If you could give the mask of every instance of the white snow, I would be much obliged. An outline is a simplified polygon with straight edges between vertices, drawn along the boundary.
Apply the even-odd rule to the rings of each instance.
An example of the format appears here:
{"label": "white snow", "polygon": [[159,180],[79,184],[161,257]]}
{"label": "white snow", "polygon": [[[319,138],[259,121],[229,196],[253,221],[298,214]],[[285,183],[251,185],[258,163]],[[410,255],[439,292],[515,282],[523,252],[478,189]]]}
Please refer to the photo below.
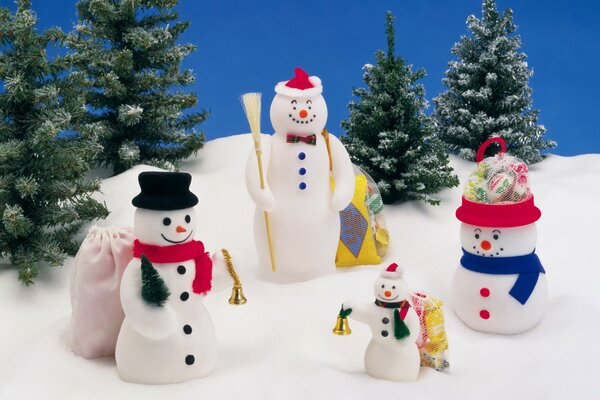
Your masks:
{"label": "white snow", "polygon": [[[423,368],[417,383],[397,383],[375,380],[363,372],[363,353],[371,335],[366,325],[351,322],[352,336],[336,337],[331,332],[341,302],[348,300],[363,302],[372,301],[372,283],[381,268],[371,266],[345,270],[304,283],[281,285],[263,282],[254,277],[257,268],[252,235],[253,207],[244,187],[244,164],[253,142],[248,134],[210,141],[197,157],[183,164],[183,170],[193,173],[192,189],[198,196],[199,231],[195,238],[203,241],[211,252],[223,246],[232,249],[249,303],[236,307],[228,305],[228,290],[207,296],[206,305],[213,318],[220,346],[216,371],[209,377],[176,385],[146,386],[123,383],[118,377],[113,358],[88,361],[71,354],[63,344],[69,316],[69,273],[74,260],[57,269],[44,269],[35,286],[26,289],[17,283],[15,269],[0,264],[0,399],[228,399],[365,399],[388,398],[449,399],[597,399],[600,351],[595,342],[600,326],[600,270],[598,238],[600,230],[600,154],[571,157],[551,156],[531,169],[531,181],[537,204],[542,211],[537,251],[547,271],[550,304],[542,322],[528,333],[512,336],[497,336],[470,331],[455,317],[449,299],[450,280],[460,258],[459,223],[454,216],[462,188],[443,191],[441,207],[415,202],[385,208],[393,247],[385,264],[396,261],[404,265],[406,280],[416,289],[424,290],[445,301],[451,368],[446,374]],[[131,225],[134,210],[129,201],[138,192],[137,173],[154,168],[140,166],[103,182],[101,197],[112,212],[103,225]],[[474,165],[453,157],[450,162],[464,182]]]}

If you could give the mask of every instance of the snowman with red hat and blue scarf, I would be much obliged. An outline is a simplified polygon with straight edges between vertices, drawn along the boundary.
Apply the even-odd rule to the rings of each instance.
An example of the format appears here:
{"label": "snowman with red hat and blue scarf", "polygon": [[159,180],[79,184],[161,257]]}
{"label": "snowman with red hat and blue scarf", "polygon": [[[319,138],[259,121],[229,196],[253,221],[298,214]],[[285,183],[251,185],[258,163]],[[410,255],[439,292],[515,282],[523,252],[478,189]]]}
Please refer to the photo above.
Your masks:
{"label": "snowman with red hat and blue scarf", "polygon": [[[541,216],[540,210],[535,206],[533,195],[530,190],[527,165],[518,159],[506,154],[506,144],[501,138],[495,137],[485,142],[478,151],[477,158],[478,165],[467,182],[461,205],[455,213],[461,222],[460,233],[463,255],[453,278],[451,290],[453,308],[459,318],[470,328],[484,332],[500,334],[513,334],[523,332],[535,326],[542,318],[547,302],[547,285],[545,271],[535,251],[537,236],[536,222]],[[495,142],[501,145],[500,154],[483,159],[486,147]]]}
{"label": "snowman with red hat and blue scarf", "polygon": [[413,381],[417,379],[420,371],[420,356],[416,341],[420,334],[420,324],[418,316],[411,304],[411,292],[403,276],[403,269],[394,262],[383,270],[375,281],[373,287],[375,298],[374,302],[365,304],[357,304],[350,302],[343,303],[340,313],[342,317],[349,317],[366,324],[371,328],[372,336],[365,353],[364,358],[365,371],[374,378],[396,381]]}

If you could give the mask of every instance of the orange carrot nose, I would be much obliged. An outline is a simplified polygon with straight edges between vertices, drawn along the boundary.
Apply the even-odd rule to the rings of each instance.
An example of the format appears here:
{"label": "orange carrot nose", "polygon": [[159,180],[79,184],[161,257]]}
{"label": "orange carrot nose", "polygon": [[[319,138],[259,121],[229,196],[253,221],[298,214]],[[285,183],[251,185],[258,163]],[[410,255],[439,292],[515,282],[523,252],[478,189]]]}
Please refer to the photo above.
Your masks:
{"label": "orange carrot nose", "polygon": [[384,294],[384,296],[389,298],[390,296],[391,298],[392,292],[390,291],[385,291]]}
{"label": "orange carrot nose", "polygon": [[182,226],[177,226],[176,228],[176,232],[179,233],[184,233],[188,231]]}
{"label": "orange carrot nose", "polygon": [[492,247],[490,242],[486,240],[483,240],[480,245],[483,250],[490,250],[491,248]]}
{"label": "orange carrot nose", "polygon": [[303,109],[299,111],[299,114],[300,118],[306,118],[308,116],[308,112],[304,109]]}

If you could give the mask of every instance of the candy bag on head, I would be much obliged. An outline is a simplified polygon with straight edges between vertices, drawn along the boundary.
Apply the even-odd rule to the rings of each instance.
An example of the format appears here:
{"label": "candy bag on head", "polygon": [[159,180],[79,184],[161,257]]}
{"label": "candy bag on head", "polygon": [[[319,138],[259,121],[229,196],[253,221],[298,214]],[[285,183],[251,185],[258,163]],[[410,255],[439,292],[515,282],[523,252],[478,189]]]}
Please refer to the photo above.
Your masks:
{"label": "candy bag on head", "polygon": [[120,287],[121,279],[124,269],[133,257],[133,243],[135,239],[130,228],[103,227],[91,226],[76,256],[75,265],[71,278],[71,297],[72,313],[68,339],[69,345],[74,353],[89,359],[98,357],[114,355],[117,338],[124,316],[120,300]]}
{"label": "candy bag on head", "polygon": [[[491,204],[502,204],[517,203],[528,199],[531,195],[528,178],[528,167],[524,162],[517,158],[506,154],[506,145],[503,139],[496,137],[487,141],[482,145],[477,153],[476,160],[478,164],[476,169],[469,178],[465,187],[464,196],[467,200],[478,203]],[[498,142],[501,146],[501,152],[492,157],[483,158],[486,149],[492,142]]]}

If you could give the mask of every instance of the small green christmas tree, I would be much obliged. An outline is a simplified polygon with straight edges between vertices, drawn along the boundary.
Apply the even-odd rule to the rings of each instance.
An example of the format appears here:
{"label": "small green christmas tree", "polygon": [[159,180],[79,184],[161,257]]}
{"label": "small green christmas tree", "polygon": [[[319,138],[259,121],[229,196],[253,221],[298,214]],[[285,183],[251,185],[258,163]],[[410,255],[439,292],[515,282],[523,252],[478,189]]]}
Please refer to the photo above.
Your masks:
{"label": "small green christmas tree", "polygon": [[406,64],[402,58],[394,54],[394,38],[393,15],[389,11],[386,16],[387,54],[380,50],[376,54],[377,65],[366,65],[363,79],[368,88],[355,88],[352,93],[359,98],[359,103],[351,102],[348,106],[350,113],[349,119],[342,122],[342,127],[347,133],[342,139],[354,163],[362,167],[378,184],[384,202],[389,203],[396,201],[423,200],[431,204],[439,204],[439,200],[432,195],[444,188],[458,185],[458,180],[448,163],[448,157],[435,135],[427,117],[423,111],[427,104],[424,87],[416,82],[426,75],[423,69],[412,72],[412,66]]}
{"label": "small green christmas tree", "polygon": [[40,33],[35,29],[37,19],[28,0],[19,0],[14,15],[8,8],[0,7],[0,80],[2,87],[0,94],[0,257],[8,258],[18,269],[20,282],[30,285],[38,274],[40,262],[59,267],[67,255],[75,254],[79,245],[72,239],[84,222],[107,217],[106,207],[89,196],[99,188],[99,181],[84,180],[92,159],[102,149],[95,140],[91,129],[85,129],[79,134],[73,134],[72,127],[84,114],[84,97],[80,89],[83,83],[81,74],[68,74],[69,61],[62,57],[48,58],[45,51],[49,45],[59,43],[65,36],[59,29],[53,28]]}
{"label": "small green christmas tree", "polygon": [[161,307],[166,301],[170,295],[170,293],[164,281],[146,256],[142,255],[141,258],[141,274],[142,284],[141,295],[144,301],[149,304],[154,306]]}
{"label": "small green christmas tree", "polygon": [[115,175],[141,162],[172,170],[176,169],[181,161],[202,148],[204,141],[204,135],[193,128],[209,116],[205,111],[194,112],[190,110],[197,104],[196,94],[177,90],[192,83],[195,78],[191,69],[180,71],[181,62],[196,48],[191,44],[177,44],[178,37],[188,28],[190,22],[177,22],[178,15],[174,10],[178,0],[82,0],[76,5],[80,21],[66,41],[79,70],[85,73],[90,82],[90,88],[87,99],[89,109],[88,120],[103,123],[99,133],[104,150],[99,159],[100,164],[112,168]]}
{"label": "small green christmas tree", "polygon": [[[452,53],[459,59],[450,62],[443,81],[448,90],[434,100],[435,105],[434,118],[436,122],[438,135],[445,144],[447,149],[465,159],[474,160],[478,147],[487,139],[494,136],[500,136],[507,142],[507,152],[529,163],[535,163],[542,159],[541,151],[555,147],[556,142],[544,139],[546,129],[537,122],[538,110],[532,108],[532,91],[527,82],[533,73],[528,67],[525,54],[519,51],[521,44],[521,38],[514,34],[516,30],[511,9],[507,9],[500,15],[493,0],[484,0],[482,7],[483,18],[479,19],[472,15],[468,17],[467,23],[472,35],[461,37],[460,41],[453,46]],[[488,155],[497,153],[498,147],[490,146]]]}

